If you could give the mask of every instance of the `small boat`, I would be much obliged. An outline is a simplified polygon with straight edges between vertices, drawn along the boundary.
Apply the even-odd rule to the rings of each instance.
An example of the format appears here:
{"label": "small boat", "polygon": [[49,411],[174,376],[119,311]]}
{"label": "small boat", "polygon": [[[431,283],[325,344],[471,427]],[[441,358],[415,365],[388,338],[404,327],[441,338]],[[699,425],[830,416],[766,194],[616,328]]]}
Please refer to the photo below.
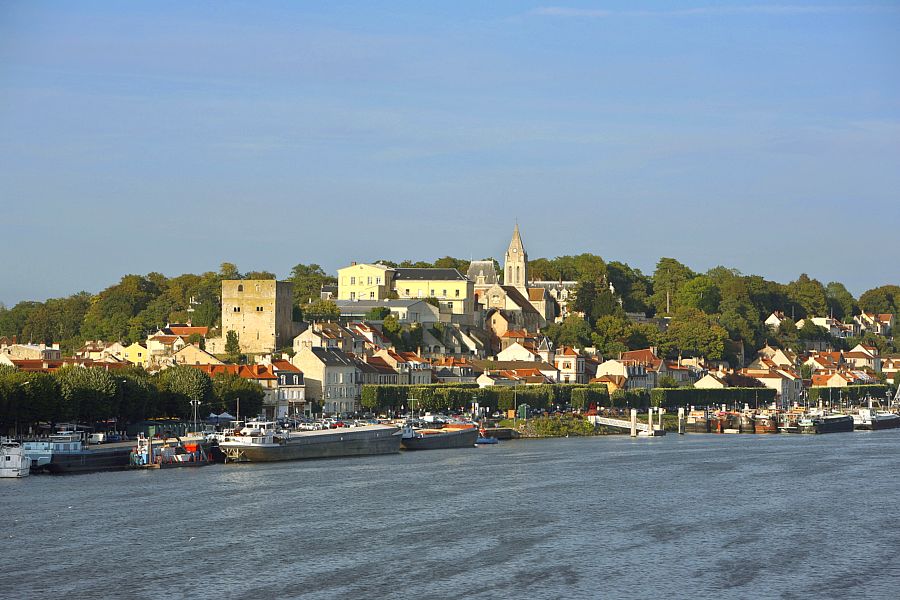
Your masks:
{"label": "small boat", "polygon": [[30,475],[31,460],[25,453],[23,448],[19,442],[12,440],[5,439],[0,442],[0,478],[21,478]]}
{"label": "small boat", "polygon": [[478,430],[478,436],[476,439],[476,445],[491,445],[499,443],[499,441],[497,438],[489,436],[483,428]]}
{"label": "small boat", "polygon": [[131,454],[130,460],[131,466],[135,468],[154,469],[181,467],[194,467],[205,466],[211,462],[201,444],[197,442],[184,442],[176,436],[177,443],[162,442],[158,445],[154,446],[152,439],[142,435],[138,437],[138,442]]}
{"label": "small boat", "polygon": [[763,434],[778,433],[778,417],[777,413],[761,413],[754,416],[754,426],[756,434]]}

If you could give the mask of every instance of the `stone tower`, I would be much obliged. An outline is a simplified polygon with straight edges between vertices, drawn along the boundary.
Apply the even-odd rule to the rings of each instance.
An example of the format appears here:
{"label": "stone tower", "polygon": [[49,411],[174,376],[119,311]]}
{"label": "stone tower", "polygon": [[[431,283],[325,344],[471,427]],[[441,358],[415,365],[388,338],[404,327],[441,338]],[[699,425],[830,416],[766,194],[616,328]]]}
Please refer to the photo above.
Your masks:
{"label": "stone tower", "polygon": [[528,261],[526,252],[519,231],[518,224],[516,224],[511,241],[505,255],[504,268],[504,285],[511,285],[522,291],[527,297],[528,267]]}

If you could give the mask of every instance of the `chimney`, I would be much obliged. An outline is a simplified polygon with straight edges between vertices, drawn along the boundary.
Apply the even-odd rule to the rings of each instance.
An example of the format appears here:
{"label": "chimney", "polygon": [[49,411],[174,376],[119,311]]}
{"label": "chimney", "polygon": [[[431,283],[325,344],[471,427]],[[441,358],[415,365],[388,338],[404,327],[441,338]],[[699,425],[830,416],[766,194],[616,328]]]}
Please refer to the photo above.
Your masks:
{"label": "chimney", "polygon": [[352,261],[350,266],[356,266],[357,264],[357,262],[356,261]]}

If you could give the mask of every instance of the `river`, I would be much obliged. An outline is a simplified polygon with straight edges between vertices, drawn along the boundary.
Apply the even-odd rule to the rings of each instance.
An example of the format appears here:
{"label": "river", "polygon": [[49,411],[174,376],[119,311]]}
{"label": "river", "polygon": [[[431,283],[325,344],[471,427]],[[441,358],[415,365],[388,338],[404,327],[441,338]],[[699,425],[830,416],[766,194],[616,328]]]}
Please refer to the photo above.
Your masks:
{"label": "river", "polygon": [[900,592],[900,530],[895,513],[900,495],[900,430],[812,436],[759,436],[671,435],[656,439],[608,437],[509,441],[495,446],[361,458],[64,476],[34,476],[20,480],[0,480],[0,540],[3,544],[0,592],[4,598],[365,598],[849,598],[896,598]]}

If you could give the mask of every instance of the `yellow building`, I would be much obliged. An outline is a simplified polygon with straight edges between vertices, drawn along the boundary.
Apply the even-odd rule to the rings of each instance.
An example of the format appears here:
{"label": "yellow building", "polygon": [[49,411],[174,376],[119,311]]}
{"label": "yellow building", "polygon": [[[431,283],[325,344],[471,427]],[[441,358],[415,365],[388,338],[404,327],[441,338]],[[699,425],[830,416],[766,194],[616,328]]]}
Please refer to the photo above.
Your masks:
{"label": "yellow building", "polygon": [[388,299],[392,288],[392,284],[395,271],[387,266],[379,264],[353,263],[349,266],[338,270],[338,300],[383,300]]}
{"label": "yellow building", "polygon": [[454,268],[392,268],[378,264],[354,264],[338,270],[338,299],[354,301],[375,300],[384,300],[390,298],[392,292],[400,299],[415,299],[434,298],[453,315],[464,316],[468,319],[475,313],[474,283]]}
{"label": "yellow building", "polygon": [[124,348],[122,357],[126,361],[134,365],[140,366],[146,369],[149,365],[150,353],[145,345],[135,342]]}

